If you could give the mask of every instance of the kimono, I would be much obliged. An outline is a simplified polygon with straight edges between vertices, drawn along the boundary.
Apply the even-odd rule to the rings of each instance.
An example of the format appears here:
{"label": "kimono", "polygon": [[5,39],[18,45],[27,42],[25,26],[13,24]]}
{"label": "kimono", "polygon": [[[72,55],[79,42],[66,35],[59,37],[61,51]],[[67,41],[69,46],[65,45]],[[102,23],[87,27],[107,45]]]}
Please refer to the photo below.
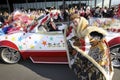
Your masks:
{"label": "kimono", "polygon": [[[69,34],[68,33],[69,30],[66,30],[65,34],[67,34],[66,38],[66,42],[67,54],[70,68],[74,71],[78,78],[78,80],[112,80],[113,75],[114,71],[112,65],[111,66],[110,55],[109,48],[107,43],[105,39],[106,31],[101,28],[99,28],[95,26],[87,27],[88,24],[86,22],[88,21],[83,21],[86,19],[81,19],[81,21],[78,28],[77,28],[75,32],[74,28],[72,29],[71,30]],[[86,46],[88,45],[90,46],[89,49],[86,49]],[[86,41],[90,41],[89,42],[89,43],[90,44],[86,44]],[[87,40],[86,39],[87,36]]]}

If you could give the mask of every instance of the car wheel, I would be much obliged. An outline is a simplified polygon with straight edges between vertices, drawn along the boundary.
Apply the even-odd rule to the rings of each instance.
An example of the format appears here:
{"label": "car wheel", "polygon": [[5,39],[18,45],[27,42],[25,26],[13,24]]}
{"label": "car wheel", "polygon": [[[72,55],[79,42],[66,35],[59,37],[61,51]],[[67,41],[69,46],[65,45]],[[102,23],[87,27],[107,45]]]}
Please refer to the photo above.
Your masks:
{"label": "car wheel", "polygon": [[0,56],[2,61],[6,63],[10,63],[10,64],[19,62],[21,57],[20,53],[17,51],[11,48],[3,48],[2,47]]}
{"label": "car wheel", "polygon": [[117,46],[110,48],[111,58],[112,65],[115,67],[120,67],[120,45],[118,46]]}

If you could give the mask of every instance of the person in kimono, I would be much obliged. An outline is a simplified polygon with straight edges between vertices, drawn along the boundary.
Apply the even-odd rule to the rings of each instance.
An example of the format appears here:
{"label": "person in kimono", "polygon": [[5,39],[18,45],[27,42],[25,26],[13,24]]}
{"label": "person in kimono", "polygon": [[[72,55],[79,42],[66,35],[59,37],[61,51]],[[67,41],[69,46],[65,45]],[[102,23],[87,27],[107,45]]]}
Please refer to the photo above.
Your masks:
{"label": "person in kimono", "polygon": [[[112,72],[112,66],[111,64],[109,50],[107,42],[105,40],[106,31],[95,26],[89,26],[89,24],[87,20],[83,17],[79,16],[79,14],[75,14],[75,13],[70,16],[70,20],[72,21],[73,25],[73,29],[72,33],[75,35],[70,38],[70,39],[74,39],[73,44],[74,48],[71,49],[73,49],[73,53],[76,57],[74,62],[72,66],[73,68],[73,69],[77,75],[79,80],[111,80],[112,78],[111,74],[108,74]],[[86,36],[87,36],[89,40],[90,46],[88,53],[85,52],[85,48],[82,47],[86,46],[85,44],[85,40]],[[82,54],[86,54],[86,56],[85,56]],[[76,53],[75,55],[75,51],[76,49]],[[105,75],[109,75],[109,77],[107,76]],[[67,30],[70,32],[72,31]],[[71,51],[70,55],[72,53]],[[82,50],[81,52],[79,51]],[[102,67],[102,71],[101,69]],[[81,50],[78,50],[79,49]]]}

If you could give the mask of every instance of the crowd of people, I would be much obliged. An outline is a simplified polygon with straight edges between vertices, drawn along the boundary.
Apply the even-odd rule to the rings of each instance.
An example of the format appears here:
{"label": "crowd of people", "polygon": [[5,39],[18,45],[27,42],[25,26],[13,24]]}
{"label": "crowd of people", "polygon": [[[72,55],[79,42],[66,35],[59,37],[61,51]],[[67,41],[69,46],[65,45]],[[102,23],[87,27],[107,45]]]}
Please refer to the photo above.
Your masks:
{"label": "crowd of people", "polygon": [[[50,9],[35,9],[31,10],[29,9],[27,10],[21,9],[22,11],[28,14],[30,14],[35,17],[41,15],[41,14],[45,14],[53,10],[57,10],[58,14],[59,14],[58,18],[55,18],[62,21],[68,21],[69,19],[70,14],[73,13],[79,13],[80,15],[81,16],[82,16],[88,19],[91,17],[107,18],[119,18],[120,16],[120,4],[119,6],[115,7],[117,6],[109,8],[105,7],[102,8],[98,6],[99,7],[91,8],[88,6],[78,8],[77,6],[66,9],[55,9],[55,7],[51,7]],[[6,11],[2,12],[0,12],[0,22],[5,23],[7,20],[7,23],[10,15],[11,17],[11,13],[9,13]]]}
{"label": "crowd of people", "polygon": [[77,13],[81,14],[79,15],[84,17],[86,17],[84,18],[89,19],[91,17],[104,18],[120,18],[120,5],[116,7],[106,8],[108,7],[102,7],[104,8],[98,7],[100,6],[93,8],[88,7],[90,6],[83,8],[85,7],[81,7],[79,10],[77,7],[73,8],[70,9],[70,13],[74,13],[72,12]]}
{"label": "crowd of people", "polygon": [[[90,20],[88,19],[92,17],[103,18],[118,18],[119,20],[120,16],[120,4],[119,6],[115,7],[117,6],[109,8],[105,7],[101,8],[101,7],[90,8],[89,6],[83,7],[78,8],[77,6],[66,9],[67,8],[63,9],[57,9],[54,7],[52,7],[48,9],[32,9],[32,10],[30,9],[26,10],[22,8],[18,10],[16,9],[11,13],[6,12],[8,11],[0,12],[0,24],[2,28],[3,26],[4,25],[10,25],[11,23],[15,26],[24,27],[30,24],[33,20],[37,19],[40,15],[45,15],[51,12],[53,13],[54,17],[54,21],[60,22],[63,21],[63,22],[66,21],[64,22],[68,21],[66,22],[70,21],[70,18],[71,14],[76,13],[85,18],[88,20]],[[13,23],[14,21],[14,25]],[[18,14],[17,12],[18,11]]]}

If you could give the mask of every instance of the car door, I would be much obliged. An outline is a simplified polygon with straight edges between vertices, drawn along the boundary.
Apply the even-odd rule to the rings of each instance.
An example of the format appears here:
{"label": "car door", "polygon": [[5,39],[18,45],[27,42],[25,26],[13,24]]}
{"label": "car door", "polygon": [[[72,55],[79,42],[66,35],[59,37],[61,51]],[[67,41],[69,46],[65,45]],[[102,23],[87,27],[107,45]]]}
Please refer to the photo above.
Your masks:
{"label": "car door", "polygon": [[26,38],[27,50],[38,50],[36,51],[45,50],[65,50],[65,46],[64,37],[62,31],[55,31],[53,32],[43,32],[39,33],[41,32],[37,33],[32,33],[30,32],[26,34]]}

